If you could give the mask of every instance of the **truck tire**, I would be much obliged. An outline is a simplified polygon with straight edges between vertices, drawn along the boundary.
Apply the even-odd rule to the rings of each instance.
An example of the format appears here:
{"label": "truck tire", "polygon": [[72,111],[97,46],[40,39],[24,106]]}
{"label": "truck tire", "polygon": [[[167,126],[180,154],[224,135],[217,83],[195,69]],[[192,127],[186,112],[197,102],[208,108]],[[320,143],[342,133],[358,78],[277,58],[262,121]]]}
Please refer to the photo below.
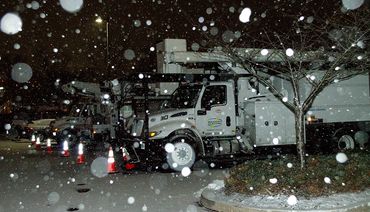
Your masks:
{"label": "truck tire", "polygon": [[77,132],[73,131],[75,130],[67,129],[66,129],[62,131],[61,139],[60,141],[62,145],[65,140],[69,141],[68,142],[69,146],[73,147],[77,144],[78,140]]}
{"label": "truck tire", "polygon": [[339,138],[338,143],[338,149],[341,150],[345,150],[354,149],[354,140],[350,135],[346,134],[344,135],[343,135]]}
{"label": "truck tire", "polygon": [[341,151],[350,150],[355,148],[355,144],[353,134],[354,136],[353,129],[356,127],[349,125],[348,126],[342,127],[335,130],[332,136],[333,141],[334,141],[337,146],[335,147],[337,151]]}
{"label": "truck tire", "polygon": [[195,162],[196,158],[196,154],[197,154],[194,147],[194,142],[192,142],[189,138],[183,137],[182,137],[174,139],[171,143],[172,143],[174,147],[173,151],[167,153],[166,159],[169,166],[172,170],[178,171],[182,171],[182,169],[186,167],[191,168],[192,168]]}
{"label": "truck tire", "polygon": [[20,135],[19,137],[19,133],[17,129],[11,128],[12,129],[8,130],[6,135],[8,139],[9,138],[11,140],[15,141],[19,139]]}

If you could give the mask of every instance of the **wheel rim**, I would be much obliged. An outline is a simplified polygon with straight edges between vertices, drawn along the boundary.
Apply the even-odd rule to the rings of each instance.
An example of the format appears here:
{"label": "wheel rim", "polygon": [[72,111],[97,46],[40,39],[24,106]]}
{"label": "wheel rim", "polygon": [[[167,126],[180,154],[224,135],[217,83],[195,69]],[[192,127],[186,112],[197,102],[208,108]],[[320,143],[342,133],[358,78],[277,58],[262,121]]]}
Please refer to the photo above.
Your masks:
{"label": "wheel rim", "polygon": [[195,152],[193,148],[190,144],[181,142],[179,142],[174,144],[175,148],[173,152],[168,153],[167,158],[167,162],[172,169],[177,171],[181,171],[184,167],[189,167],[190,169],[193,165],[195,161]]}
{"label": "wheel rim", "polygon": [[185,143],[177,143],[173,146],[175,146],[175,149],[171,156],[174,162],[181,166],[185,165],[191,162],[194,151],[192,147],[189,144]]}
{"label": "wheel rim", "polygon": [[340,137],[338,141],[338,147],[341,151],[342,150],[354,149],[354,139],[349,135],[344,135]]}

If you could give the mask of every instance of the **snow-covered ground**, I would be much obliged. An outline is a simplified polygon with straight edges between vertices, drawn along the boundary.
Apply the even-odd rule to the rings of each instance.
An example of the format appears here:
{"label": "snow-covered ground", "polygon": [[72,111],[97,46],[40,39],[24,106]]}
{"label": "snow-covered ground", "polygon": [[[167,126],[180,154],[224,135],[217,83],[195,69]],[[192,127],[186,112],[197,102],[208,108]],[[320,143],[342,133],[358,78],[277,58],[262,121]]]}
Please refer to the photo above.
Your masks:
{"label": "snow-covered ground", "polygon": [[117,211],[159,211],[163,212],[170,211],[187,211],[191,212],[207,210],[198,206],[199,199],[195,194],[199,189],[204,187],[214,180],[222,180],[227,170],[208,169],[193,171],[189,177],[184,177],[177,173],[146,173],[142,172],[130,175],[121,173],[98,176],[91,171],[92,163],[99,156],[87,155],[87,165],[79,165],[75,163],[76,159],[75,155],[68,158],[61,157],[55,153],[51,155],[38,153],[28,148],[29,143],[17,143],[10,141],[0,140],[0,212],[11,211],[50,211],[54,212],[69,211],[87,211],[91,212],[100,211],[112,212]]}
{"label": "snow-covered ground", "polygon": [[[216,195],[214,193],[208,194],[210,199],[225,202],[234,203],[238,205],[247,207],[251,208],[272,209],[282,209],[305,210],[331,210],[335,208],[342,208],[355,205],[365,202],[370,202],[370,189],[362,192],[355,193],[335,194],[328,196],[309,198],[283,195],[273,196],[259,195],[261,196],[248,196],[240,194],[235,194],[227,195],[223,192],[224,188],[224,180],[215,180],[204,188],[215,191]],[[195,193],[197,197],[202,193],[204,189],[202,189]]]}
{"label": "snow-covered ground", "polygon": [[68,158],[61,157],[56,153],[50,155],[32,150],[27,142],[17,142],[6,140],[0,140],[0,212],[11,211],[72,211],[76,210],[83,211],[164,211],[186,211],[193,212],[206,210],[197,204],[204,189],[215,190],[217,200],[227,202],[240,204],[248,207],[265,208],[310,209],[329,209],[346,206],[370,199],[370,190],[359,193],[349,194],[342,194],[308,199],[297,196],[296,200],[288,196],[245,196],[240,194],[224,195],[224,177],[228,174],[227,170],[205,169],[193,171],[189,177],[184,177],[179,173],[150,173],[140,172],[133,174],[98,174],[93,171],[100,168],[96,166],[96,158],[105,157],[104,153],[96,155],[87,155],[87,165],[79,165],[75,163],[76,159],[75,154]]}

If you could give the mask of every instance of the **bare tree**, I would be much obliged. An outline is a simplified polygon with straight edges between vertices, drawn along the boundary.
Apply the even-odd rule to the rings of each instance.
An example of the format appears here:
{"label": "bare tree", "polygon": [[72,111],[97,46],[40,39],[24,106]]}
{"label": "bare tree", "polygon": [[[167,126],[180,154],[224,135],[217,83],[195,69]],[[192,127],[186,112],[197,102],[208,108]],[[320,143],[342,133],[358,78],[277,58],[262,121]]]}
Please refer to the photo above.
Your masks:
{"label": "bare tree", "polygon": [[[233,46],[240,45],[240,41],[230,45],[223,45],[223,51],[227,54],[231,61],[237,64],[246,70],[262,84],[292,112],[294,113],[297,148],[300,158],[302,169],[305,165],[305,148],[304,133],[305,115],[309,110],[317,96],[328,86],[334,83],[354,77],[369,72],[369,49],[366,45],[369,40],[370,30],[369,11],[367,8],[355,11],[350,11],[345,14],[335,14],[324,21],[314,20],[312,16],[308,22],[298,18],[290,32],[286,33],[268,33],[266,30],[258,39],[262,40],[269,49],[242,49],[232,48]],[[292,88],[293,94],[292,98],[288,100],[285,95],[274,85],[270,79],[270,75],[276,75],[284,79],[289,82]],[[301,89],[302,83],[310,84],[310,88],[304,96]],[[319,76],[312,75],[313,69],[320,70]]]}

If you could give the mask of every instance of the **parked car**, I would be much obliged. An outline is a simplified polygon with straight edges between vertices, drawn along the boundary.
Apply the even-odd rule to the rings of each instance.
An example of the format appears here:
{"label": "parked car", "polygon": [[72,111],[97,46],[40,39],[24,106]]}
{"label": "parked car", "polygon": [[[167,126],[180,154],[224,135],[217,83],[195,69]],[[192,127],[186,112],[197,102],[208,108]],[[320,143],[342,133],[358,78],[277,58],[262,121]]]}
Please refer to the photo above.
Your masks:
{"label": "parked car", "polygon": [[31,140],[33,134],[35,137],[39,137],[41,142],[47,142],[44,140],[48,137],[51,137],[51,124],[56,120],[52,118],[48,118],[46,119],[42,119],[34,120],[28,123],[24,129],[24,133],[25,131],[27,133],[27,137]]}
{"label": "parked car", "polygon": [[27,125],[31,120],[32,119],[30,115],[28,113],[24,112],[17,112],[19,113],[14,113],[13,116],[12,125],[15,127],[13,128],[22,129],[27,126]]}
{"label": "parked car", "polygon": [[26,125],[26,127],[34,131],[42,130],[46,130],[44,129],[49,128],[51,123],[55,121],[55,119],[53,118],[48,118],[46,119],[42,119],[34,120],[30,122]]}

